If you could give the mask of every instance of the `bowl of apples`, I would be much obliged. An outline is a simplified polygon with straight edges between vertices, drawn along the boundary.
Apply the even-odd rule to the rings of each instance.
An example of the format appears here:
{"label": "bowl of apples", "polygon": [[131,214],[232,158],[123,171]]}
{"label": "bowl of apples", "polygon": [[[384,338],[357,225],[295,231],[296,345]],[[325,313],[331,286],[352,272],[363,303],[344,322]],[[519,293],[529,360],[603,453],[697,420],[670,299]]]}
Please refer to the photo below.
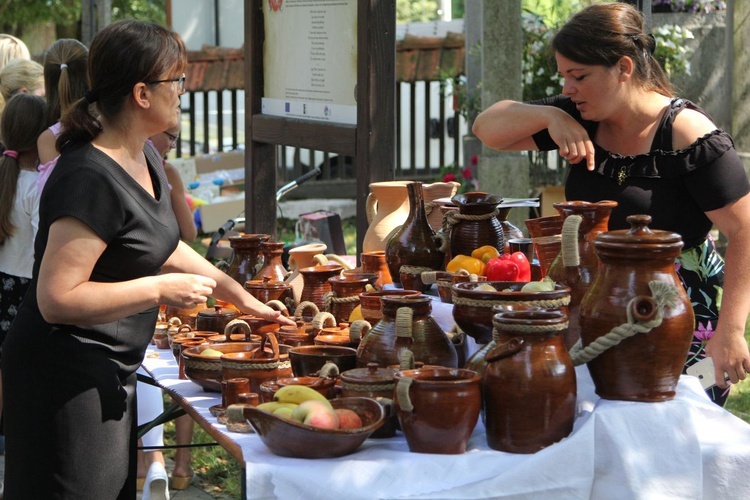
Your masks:
{"label": "bowl of apples", "polygon": [[254,407],[247,405],[242,408],[245,419],[255,431],[272,453],[280,456],[298,458],[333,458],[348,455],[356,451],[373,432],[383,425],[386,413],[384,407],[375,399],[364,397],[347,397],[328,401],[323,398],[316,398],[300,402],[299,404],[276,401]]}

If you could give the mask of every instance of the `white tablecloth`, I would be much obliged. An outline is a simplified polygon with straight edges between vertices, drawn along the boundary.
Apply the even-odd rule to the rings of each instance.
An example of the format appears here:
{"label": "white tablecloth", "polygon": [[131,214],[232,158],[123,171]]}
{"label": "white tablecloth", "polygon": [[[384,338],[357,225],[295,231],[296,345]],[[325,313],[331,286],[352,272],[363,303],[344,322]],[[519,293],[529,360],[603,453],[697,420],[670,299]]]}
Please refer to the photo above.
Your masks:
{"label": "white tablecloth", "polygon": [[[578,385],[578,413],[573,433],[562,441],[532,455],[517,455],[488,449],[481,419],[472,436],[466,453],[462,455],[435,455],[410,453],[402,436],[383,440],[370,439],[354,454],[337,459],[309,460],[278,457],[270,453],[256,435],[229,432],[219,423],[214,426],[241,446],[246,466],[248,499],[312,499],[501,498],[526,499],[553,498],[660,499],[731,499],[750,498],[750,425],[711,403],[694,377],[682,376],[674,400],[661,403],[641,403],[601,400],[596,398],[587,368],[577,367]],[[147,357],[144,365],[160,384],[182,395],[209,422],[216,422],[207,409],[220,402],[219,394],[206,392],[191,382],[178,379],[174,359],[169,351],[152,349],[150,353],[158,352],[158,358]]]}

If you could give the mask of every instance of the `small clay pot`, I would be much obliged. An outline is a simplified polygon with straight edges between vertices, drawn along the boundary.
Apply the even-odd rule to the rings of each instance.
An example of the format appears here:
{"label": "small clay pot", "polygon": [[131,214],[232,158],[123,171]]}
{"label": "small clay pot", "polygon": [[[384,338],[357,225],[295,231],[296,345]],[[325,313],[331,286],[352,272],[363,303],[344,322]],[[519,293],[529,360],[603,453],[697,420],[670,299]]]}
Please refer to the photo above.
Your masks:
{"label": "small clay pot", "polygon": [[387,264],[384,250],[375,250],[368,252],[361,252],[360,257],[362,271],[368,273],[374,273],[378,276],[373,285],[376,289],[382,289],[384,285],[391,284],[393,283]]}
{"label": "small clay pot", "polygon": [[289,357],[294,375],[298,377],[316,374],[325,364],[328,361],[332,362],[338,366],[340,373],[352,369],[356,367],[356,356],[357,352],[354,348],[335,346],[311,345],[313,346],[304,346],[294,347],[289,350]]}
{"label": "small clay pot", "polygon": [[217,333],[224,333],[225,328],[228,323],[240,315],[238,311],[232,308],[217,306],[212,309],[209,308],[199,311],[196,318],[196,330],[213,331]]}
{"label": "small clay pot", "polygon": [[394,402],[399,423],[406,439],[410,451],[420,453],[449,454],[460,454],[465,452],[468,441],[478,420],[481,405],[480,376],[472,370],[436,367],[400,371],[395,374],[396,386],[394,393]]}
{"label": "small clay pot", "polygon": [[399,424],[392,404],[392,399],[396,384],[395,377],[397,370],[389,367],[385,368],[378,367],[377,363],[369,363],[367,367],[354,369],[341,373],[341,397],[368,397],[389,403],[390,412],[386,416],[386,421],[383,426],[372,434],[371,438],[387,438],[395,436]]}
{"label": "small clay pot", "polygon": [[383,317],[381,297],[388,295],[393,296],[405,296],[420,295],[421,292],[413,290],[382,290],[366,292],[360,294],[361,312],[364,320],[374,326]]}

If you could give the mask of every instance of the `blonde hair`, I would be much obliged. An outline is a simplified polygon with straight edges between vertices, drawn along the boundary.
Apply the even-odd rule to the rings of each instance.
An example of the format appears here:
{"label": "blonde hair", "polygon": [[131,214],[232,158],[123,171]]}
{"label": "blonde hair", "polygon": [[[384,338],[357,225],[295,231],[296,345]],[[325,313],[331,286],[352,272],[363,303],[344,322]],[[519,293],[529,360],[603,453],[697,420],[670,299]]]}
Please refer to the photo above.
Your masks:
{"label": "blonde hair", "polygon": [[87,76],[88,48],[76,39],[60,39],[48,48],[45,54],[43,66],[44,70],[45,96],[48,103],[48,126],[60,120],[63,113],[78,100],[84,97],[88,87]]}
{"label": "blonde hair", "polygon": [[24,42],[14,36],[7,34],[0,34],[0,69],[2,69],[7,63],[13,59],[21,59],[30,60],[31,58],[30,53]]}
{"label": "blonde hair", "polygon": [[22,59],[14,59],[4,66],[0,71],[0,119],[2,116],[3,110],[8,100],[20,90],[25,88],[30,93],[44,86],[43,68],[42,65],[34,61]]}

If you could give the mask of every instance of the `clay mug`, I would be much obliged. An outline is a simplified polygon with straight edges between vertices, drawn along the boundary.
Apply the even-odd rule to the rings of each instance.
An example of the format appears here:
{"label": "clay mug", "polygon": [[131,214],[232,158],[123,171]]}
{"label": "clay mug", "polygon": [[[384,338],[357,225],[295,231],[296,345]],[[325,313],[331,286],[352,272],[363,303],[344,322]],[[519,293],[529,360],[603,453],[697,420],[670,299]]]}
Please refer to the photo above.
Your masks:
{"label": "clay mug", "polygon": [[356,368],[356,360],[357,352],[354,348],[347,347],[323,345],[307,345],[290,348],[289,353],[293,375],[298,377],[312,375],[320,371],[323,366],[329,361],[336,364],[340,372]]}
{"label": "clay mug", "polygon": [[238,403],[238,397],[240,393],[249,393],[249,380],[246,378],[234,378],[230,379],[224,380],[221,383],[222,406],[226,409],[229,405]]}
{"label": "clay mug", "polygon": [[468,441],[478,420],[481,405],[480,376],[472,370],[442,367],[402,370],[395,374],[396,386],[393,397],[399,423],[411,452],[443,454],[460,454],[465,453]]}

